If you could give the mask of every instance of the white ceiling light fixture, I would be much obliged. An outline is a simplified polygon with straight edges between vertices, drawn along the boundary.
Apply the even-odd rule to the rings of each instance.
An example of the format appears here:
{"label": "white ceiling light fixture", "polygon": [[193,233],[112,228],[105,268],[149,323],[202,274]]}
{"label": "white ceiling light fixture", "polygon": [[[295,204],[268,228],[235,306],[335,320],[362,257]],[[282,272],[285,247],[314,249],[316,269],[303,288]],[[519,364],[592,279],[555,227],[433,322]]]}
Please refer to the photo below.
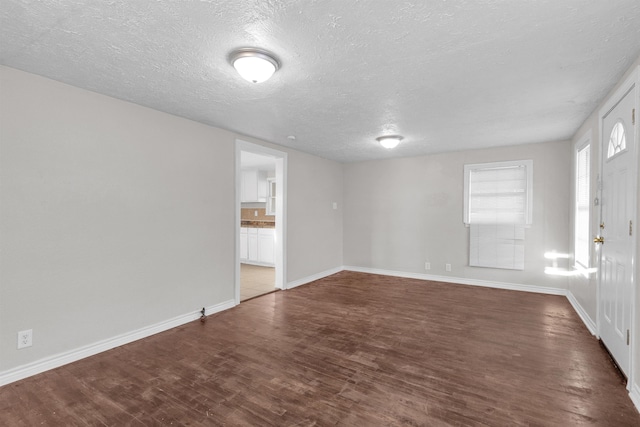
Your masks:
{"label": "white ceiling light fixture", "polygon": [[229,59],[231,63],[239,74],[245,79],[253,83],[260,83],[269,79],[280,66],[279,61],[270,52],[256,48],[240,48],[231,53]]}
{"label": "white ceiling light fixture", "polygon": [[397,135],[387,135],[385,136],[381,136],[375,139],[385,148],[388,149],[392,149],[396,147],[404,137]]}

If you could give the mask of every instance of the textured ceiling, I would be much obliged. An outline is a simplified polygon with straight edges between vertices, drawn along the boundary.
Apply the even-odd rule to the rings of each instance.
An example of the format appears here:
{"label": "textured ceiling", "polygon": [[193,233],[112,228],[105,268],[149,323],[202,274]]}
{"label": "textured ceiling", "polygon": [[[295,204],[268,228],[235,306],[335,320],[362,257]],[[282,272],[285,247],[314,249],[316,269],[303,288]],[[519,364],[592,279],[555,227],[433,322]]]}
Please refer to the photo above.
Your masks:
{"label": "textured ceiling", "polygon": [[[0,63],[77,86],[215,126],[340,161],[355,161],[496,146],[569,139],[640,53],[640,0],[442,0],[420,1],[270,0],[156,1],[0,0]],[[242,80],[226,59],[233,49],[250,46],[271,50],[283,65],[270,81],[256,85]],[[392,152],[380,147],[374,138],[386,133],[399,133],[406,139]]]}

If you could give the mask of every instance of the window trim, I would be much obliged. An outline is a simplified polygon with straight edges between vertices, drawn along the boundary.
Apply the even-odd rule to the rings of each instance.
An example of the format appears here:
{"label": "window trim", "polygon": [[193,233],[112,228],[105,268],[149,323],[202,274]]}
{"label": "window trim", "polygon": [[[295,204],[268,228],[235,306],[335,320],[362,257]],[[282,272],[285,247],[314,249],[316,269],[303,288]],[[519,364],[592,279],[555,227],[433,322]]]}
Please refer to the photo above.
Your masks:
{"label": "window trim", "polygon": [[463,203],[463,221],[466,227],[470,226],[469,195],[470,173],[475,170],[504,168],[509,167],[525,167],[526,171],[526,198],[525,221],[524,226],[529,228],[532,224],[533,214],[533,160],[528,159],[526,160],[520,160],[467,164],[464,165],[464,180]]}
{"label": "window trim", "polygon": [[[580,270],[589,269],[592,261],[590,240],[591,238],[591,192],[592,188],[591,169],[592,158],[591,145],[591,132],[587,132],[575,145],[574,150],[575,169],[573,178],[574,180],[574,202],[573,221],[574,225],[573,230],[573,268]],[[587,222],[588,226],[587,245],[587,255],[586,266],[576,258],[577,251],[577,240],[578,210],[579,208],[578,203],[579,191],[578,187],[579,167],[579,158],[580,152],[589,147],[589,156],[588,173],[587,175],[589,188],[588,205],[589,209]]]}

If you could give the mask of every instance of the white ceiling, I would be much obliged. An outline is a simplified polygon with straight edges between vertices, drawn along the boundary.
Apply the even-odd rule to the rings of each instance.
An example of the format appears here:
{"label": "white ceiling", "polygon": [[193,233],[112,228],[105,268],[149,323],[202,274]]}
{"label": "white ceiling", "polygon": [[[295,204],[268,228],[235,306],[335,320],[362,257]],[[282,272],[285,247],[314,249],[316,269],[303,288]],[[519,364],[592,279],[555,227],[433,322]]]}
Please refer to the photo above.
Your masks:
{"label": "white ceiling", "polygon": [[250,152],[242,151],[241,154],[241,169],[250,169],[263,170],[268,172],[271,171],[275,172],[276,161],[275,158],[254,153]]}
{"label": "white ceiling", "polygon": [[[92,1],[64,0],[0,0],[0,63],[142,105],[328,158],[346,162],[496,146],[569,139],[640,53],[640,0],[434,0],[428,1],[346,0]],[[270,81],[256,85],[241,79],[226,59],[234,48],[249,46],[271,50],[283,65]],[[399,133],[406,139],[392,152],[380,147],[374,138],[386,133]]]}

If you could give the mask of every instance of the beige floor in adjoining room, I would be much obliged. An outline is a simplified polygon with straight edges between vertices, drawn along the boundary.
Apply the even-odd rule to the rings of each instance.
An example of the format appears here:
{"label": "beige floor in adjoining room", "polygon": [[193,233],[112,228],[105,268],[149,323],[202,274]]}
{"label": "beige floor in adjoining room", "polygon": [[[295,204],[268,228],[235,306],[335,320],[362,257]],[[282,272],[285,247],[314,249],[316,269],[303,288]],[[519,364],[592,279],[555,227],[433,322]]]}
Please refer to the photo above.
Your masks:
{"label": "beige floor in adjoining room", "polygon": [[244,301],[251,298],[271,292],[275,290],[275,268],[269,267],[258,266],[247,264],[241,264],[241,271],[240,300]]}

